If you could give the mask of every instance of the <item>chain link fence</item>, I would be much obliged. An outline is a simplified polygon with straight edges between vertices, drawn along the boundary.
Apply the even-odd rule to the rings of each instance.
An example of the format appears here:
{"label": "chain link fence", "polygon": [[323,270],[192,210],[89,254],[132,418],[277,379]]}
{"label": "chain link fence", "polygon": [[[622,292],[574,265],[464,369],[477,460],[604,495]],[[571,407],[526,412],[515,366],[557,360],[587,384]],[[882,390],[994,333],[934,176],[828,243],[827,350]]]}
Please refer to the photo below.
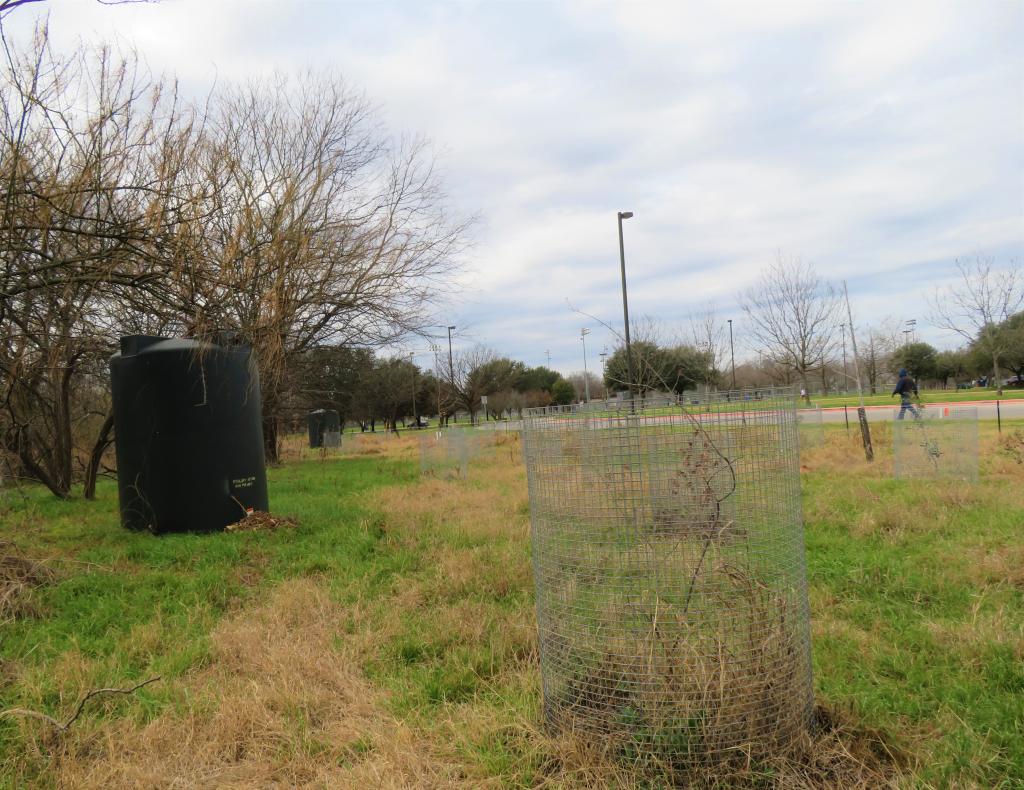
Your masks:
{"label": "chain link fence", "polygon": [[630,754],[686,764],[770,749],[790,740],[808,724],[813,704],[806,571],[801,510],[795,399],[789,391],[724,392],[689,398],[681,405],[648,409],[629,402],[605,412],[567,407],[528,410],[523,421],[523,451],[528,473],[540,651],[546,718],[556,727],[610,738]]}
{"label": "chain link fence", "polygon": [[894,472],[897,479],[957,479],[977,482],[979,473],[978,444],[978,407],[950,407],[928,408],[918,404],[916,412],[904,411],[904,419],[893,419],[893,432]]}

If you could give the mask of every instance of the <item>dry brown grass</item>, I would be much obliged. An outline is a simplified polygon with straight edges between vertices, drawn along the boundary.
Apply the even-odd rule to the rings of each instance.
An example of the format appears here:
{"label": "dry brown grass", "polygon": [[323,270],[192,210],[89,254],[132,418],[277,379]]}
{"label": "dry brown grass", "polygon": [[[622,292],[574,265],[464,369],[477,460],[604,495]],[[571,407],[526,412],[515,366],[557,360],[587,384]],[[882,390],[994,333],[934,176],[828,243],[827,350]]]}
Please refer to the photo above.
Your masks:
{"label": "dry brown grass", "polygon": [[0,624],[12,619],[37,613],[34,597],[38,589],[53,582],[56,576],[53,570],[45,563],[29,557],[12,541],[0,541]]}
{"label": "dry brown grass", "polygon": [[354,656],[336,641],[349,613],[328,597],[320,583],[307,579],[281,583],[266,603],[225,620],[212,634],[213,660],[209,667],[176,683],[176,703],[145,726],[123,718],[71,736],[53,761],[54,780],[60,787],[171,788],[230,787],[442,787],[475,786],[444,746],[429,741],[387,712],[382,693],[372,688],[354,665]]}

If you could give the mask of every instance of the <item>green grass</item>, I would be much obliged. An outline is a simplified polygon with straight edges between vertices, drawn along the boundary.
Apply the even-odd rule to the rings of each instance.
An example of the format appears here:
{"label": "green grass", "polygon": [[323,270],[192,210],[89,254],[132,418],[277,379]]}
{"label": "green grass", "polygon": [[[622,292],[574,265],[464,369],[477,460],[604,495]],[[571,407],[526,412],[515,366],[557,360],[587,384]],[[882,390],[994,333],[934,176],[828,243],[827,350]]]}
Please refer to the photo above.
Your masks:
{"label": "green grass", "polygon": [[[5,492],[0,503],[0,539],[14,539],[29,555],[50,557],[61,578],[34,600],[39,613],[3,625],[0,640],[0,709],[20,706],[62,715],[83,688],[131,683],[161,673],[168,682],[149,686],[131,698],[97,704],[85,713],[91,726],[126,716],[142,724],[185,704],[214,706],[217,700],[185,698],[174,690],[211,663],[210,634],[217,623],[259,604],[284,579],[316,578],[353,617],[335,637],[339,645],[357,639],[361,673],[386,695],[389,710],[468,765],[476,778],[499,777],[509,786],[537,784],[546,759],[521,722],[540,722],[540,703],[533,643],[533,599],[522,475],[497,449],[487,469],[465,481],[444,483],[445,496],[415,493],[421,484],[412,457],[360,457],[289,464],[269,471],[273,512],[298,518],[298,529],[266,533],[152,536],[123,531],[118,524],[115,486],[101,485],[97,502],[54,500],[37,487]],[[803,492],[814,637],[814,668],[818,702],[850,713],[864,728],[877,729],[909,761],[910,786],[1020,787],[1024,781],[1024,503],[1024,468],[993,452],[977,487],[898,482],[858,460],[855,437],[829,425],[826,446],[804,458]],[[0,719],[0,786],[54,782],[50,764],[21,720]],[[989,427],[985,447],[994,448]]]}

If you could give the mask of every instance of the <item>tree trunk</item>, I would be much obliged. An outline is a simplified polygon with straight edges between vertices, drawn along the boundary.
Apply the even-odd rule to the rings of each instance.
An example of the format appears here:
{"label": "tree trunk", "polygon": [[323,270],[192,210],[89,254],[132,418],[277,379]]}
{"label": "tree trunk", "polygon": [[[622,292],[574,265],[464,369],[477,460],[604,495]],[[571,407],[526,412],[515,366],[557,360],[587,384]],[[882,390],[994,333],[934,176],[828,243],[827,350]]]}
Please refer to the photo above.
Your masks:
{"label": "tree trunk", "polygon": [[70,492],[70,486],[52,474],[49,469],[49,464],[39,464],[32,452],[32,445],[33,439],[27,427],[19,431],[19,435],[17,439],[17,455],[23,467],[30,477],[44,484],[50,492],[60,499],[68,499]]}
{"label": "tree trunk", "polygon": [[993,351],[993,367],[997,390],[997,396],[1002,397],[1003,393],[1001,379],[999,364],[998,354]]}
{"label": "tree trunk", "polygon": [[279,462],[279,446],[278,425],[277,416],[264,406],[263,433],[265,457],[266,464],[275,464]]}
{"label": "tree trunk", "polygon": [[102,461],[102,456],[111,443],[110,433],[113,428],[114,419],[112,410],[106,417],[100,429],[92,450],[86,471],[83,486],[83,496],[88,500],[94,500],[98,471]]}

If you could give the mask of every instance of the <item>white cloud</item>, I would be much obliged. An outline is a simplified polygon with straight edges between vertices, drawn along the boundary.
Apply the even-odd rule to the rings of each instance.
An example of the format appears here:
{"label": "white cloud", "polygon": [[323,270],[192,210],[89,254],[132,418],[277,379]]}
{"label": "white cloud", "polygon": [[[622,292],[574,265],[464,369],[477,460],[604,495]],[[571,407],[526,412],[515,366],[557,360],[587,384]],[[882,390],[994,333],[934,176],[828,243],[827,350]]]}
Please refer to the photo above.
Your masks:
{"label": "white cloud", "polygon": [[[482,213],[459,323],[473,323],[475,338],[537,364],[550,347],[554,363],[577,369],[579,323],[565,299],[612,322],[621,314],[615,211],[628,208],[637,214],[626,226],[632,312],[672,319],[687,315],[712,298],[726,309],[778,249],[813,261],[827,278],[847,278],[865,321],[912,312],[926,338],[924,292],[947,274],[954,258],[979,251],[1024,257],[1024,18],[1017,3],[661,3],[583,2],[542,4],[444,3],[371,4],[254,0],[168,0],[156,5],[103,7],[81,0],[50,0],[56,40],[120,37],[136,44],[156,70],[174,71],[198,95],[213,83],[281,69],[330,66],[366,90],[393,129],[426,133],[439,148],[453,201],[464,211]],[[600,328],[593,348],[613,338]],[[25,29],[30,12],[8,24]]]}

